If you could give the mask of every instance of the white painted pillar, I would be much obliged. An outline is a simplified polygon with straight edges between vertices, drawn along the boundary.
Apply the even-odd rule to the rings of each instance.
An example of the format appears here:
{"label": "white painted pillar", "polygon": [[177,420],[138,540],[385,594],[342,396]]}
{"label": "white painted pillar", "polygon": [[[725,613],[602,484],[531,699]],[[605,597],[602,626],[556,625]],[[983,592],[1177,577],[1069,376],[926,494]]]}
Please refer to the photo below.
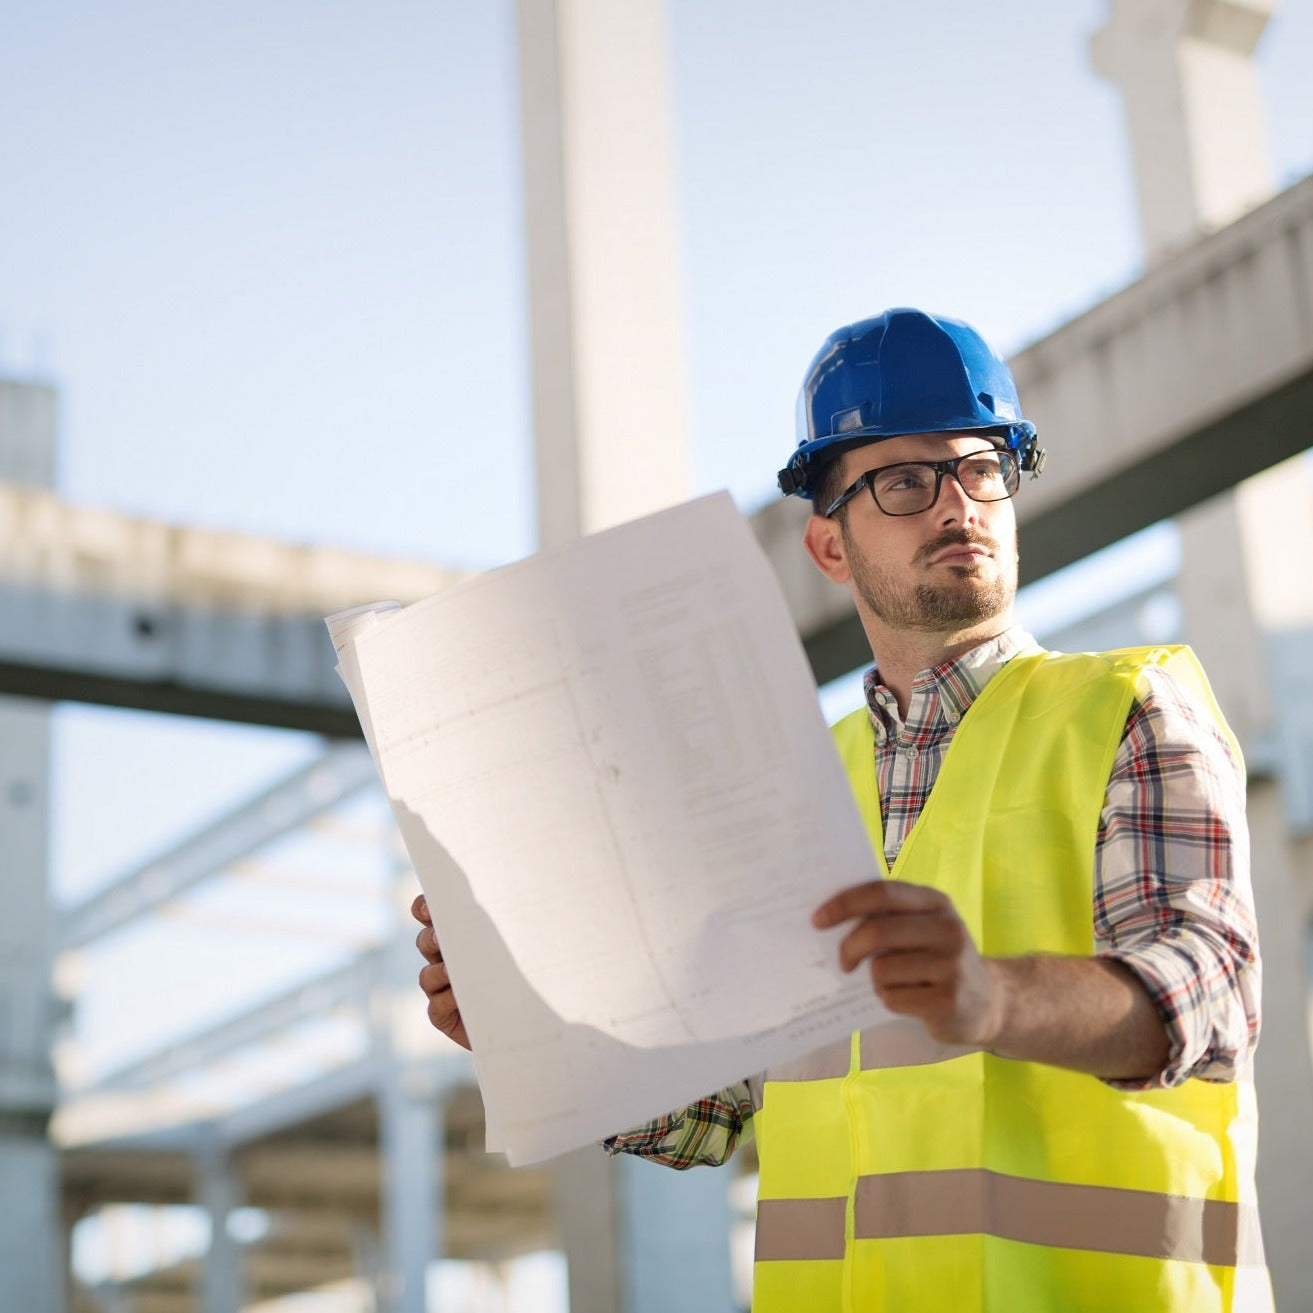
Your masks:
{"label": "white painted pillar", "polygon": [[383,1173],[382,1194],[385,1269],[383,1306],[387,1313],[426,1313],[425,1281],[429,1263],[442,1255],[440,1201],[442,1193],[442,1111],[437,1092],[431,1085],[414,1086],[399,1071],[386,1080],[379,1107]]}
{"label": "white painted pillar", "polygon": [[372,1297],[365,1313],[383,1313],[385,1294],[384,1265],[377,1230],[364,1218],[352,1218],[349,1222],[350,1243],[355,1273],[365,1281]]}
{"label": "white painted pillar", "polygon": [[[539,542],[546,546],[682,501],[692,488],[686,428],[684,339],[666,14],[661,0],[516,0],[519,57]],[[556,1166],[557,1207],[567,1256],[571,1313],[646,1313],[669,1309],[726,1311],[734,1307],[730,1296],[728,1174],[675,1174],[628,1160],[608,1162],[599,1150],[585,1150],[562,1159]]]}
{"label": "white painted pillar", "polygon": [[687,498],[689,487],[685,410],[682,286],[677,249],[673,123],[664,3],[654,0],[516,0],[517,16],[539,542],[548,546]]}
{"label": "white painted pillar", "polygon": [[[1285,768],[1283,780],[1255,779],[1249,797],[1253,876],[1264,958],[1264,1032],[1256,1065],[1262,1119],[1258,1181],[1266,1244],[1279,1308],[1313,1307],[1313,1272],[1307,1262],[1307,1200],[1313,1192],[1313,1062],[1310,1058],[1308,968],[1305,945],[1313,873],[1307,866],[1307,848],[1294,833],[1300,802],[1290,764],[1306,760],[1313,770],[1313,704],[1301,717],[1295,669],[1313,669],[1313,492],[1303,459],[1280,465],[1178,519],[1183,542],[1181,591],[1187,638],[1201,656],[1225,712],[1250,755],[1266,744],[1267,770]],[[1146,258],[1151,264],[1231,221],[1272,195],[1273,182],[1253,53],[1276,0],[1110,0],[1110,22],[1090,40],[1093,63],[1122,93],[1131,145]]]}
{"label": "white painted pillar", "polygon": [[582,1148],[553,1162],[554,1193],[561,1243],[567,1260],[570,1313],[633,1313],[624,1304],[622,1265],[625,1261],[618,1167],[600,1149]]}
{"label": "white painted pillar", "polygon": [[[1234,494],[1211,501],[1182,519],[1186,564],[1179,582],[1187,637],[1201,657],[1220,700],[1257,769],[1249,791],[1252,872],[1263,956],[1264,1023],[1255,1071],[1259,1093],[1260,1121],[1258,1185],[1265,1239],[1279,1308],[1313,1308],[1313,1281],[1305,1257],[1308,1239],[1308,1199],[1313,1190],[1313,1064],[1310,1060],[1307,937],[1313,878],[1308,842],[1293,835],[1285,792],[1291,783],[1269,773],[1280,769],[1282,737],[1301,739],[1306,753],[1313,750],[1313,730],[1306,696],[1303,722],[1273,700],[1269,638],[1255,619],[1250,578],[1252,570]],[[1313,524],[1313,512],[1295,502],[1272,513]],[[1313,669],[1313,631],[1305,630],[1306,672]],[[1276,564],[1275,580],[1292,573]],[[1288,471],[1272,472],[1278,488]]]}
{"label": "white painted pillar", "polygon": [[[1231,499],[1239,532],[1249,627],[1263,643],[1260,662],[1248,668],[1249,681],[1261,687],[1267,702],[1256,740],[1268,744],[1276,777],[1250,790],[1249,809],[1254,875],[1264,959],[1264,1034],[1256,1061],[1261,1115],[1259,1186],[1278,1308],[1313,1308],[1313,1272],[1308,1265],[1308,1201],[1313,1192],[1313,1066],[1309,1029],[1310,985],[1307,944],[1313,871],[1297,830],[1309,831],[1308,817],[1313,808],[1313,779],[1296,774],[1297,765],[1313,766],[1313,592],[1313,471],[1305,457],[1290,460],[1239,485]],[[1235,613],[1210,617],[1219,642],[1235,651],[1236,635],[1216,631],[1237,629]],[[1190,536],[1201,556],[1216,548],[1199,544],[1197,525]],[[1219,568],[1215,558],[1198,562],[1200,571]]]}
{"label": "white painted pillar", "polygon": [[232,1212],[241,1204],[239,1185],[226,1147],[213,1137],[204,1140],[195,1155],[198,1201],[207,1214],[210,1226],[210,1242],[200,1270],[200,1313],[240,1313],[245,1301],[243,1251],[228,1229]]}
{"label": "white painted pillar", "polygon": [[118,1284],[105,1284],[91,1289],[90,1294],[100,1313],[132,1313],[129,1295]]}
{"label": "white painted pillar", "polygon": [[696,1168],[680,1172],[630,1158],[619,1163],[625,1222],[625,1260],[623,1267],[628,1313],[664,1313],[675,1308],[684,1313],[732,1313],[735,1309],[731,1269],[730,1236],[732,1219],[728,1193],[733,1174],[729,1168]]}
{"label": "white painted pillar", "polygon": [[1192,242],[1199,234],[1225,226],[1272,195],[1272,168],[1253,54],[1277,0],[1109,0],[1109,22],[1090,39],[1090,52],[1095,71],[1116,84],[1121,94],[1130,141],[1144,251],[1151,263]]}
{"label": "white painted pillar", "polygon": [[683,1173],[625,1156],[608,1159],[600,1149],[582,1149],[557,1161],[554,1168],[561,1234],[568,1261],[570,1313],[663,1313],[676,1308],[682,1313],[734,1313],[730,1250],[731,1214],[728,1191],[733,1176],[729,1169],[696,1168]]}
{"label": "white painted pillar", "polygon": [[445,1142],[443,1109],[449,1091],[430,1061],[422,1058],[427,1018],[415,1001],[417,971],[413,928],[407,911],[415,893],[415,877],[407,865],[393,885],[394,931],[390,939],[385,987],[373,1015],[373,1050],[378,1070],[377,1101],[382,1159],[381,1202],[382,1273],[378,1284],[382,1313],[426,1313],[426,1277],[429,1263],[444,1255]]}
{"label": "white painted pillar", "polygon": [[[55,1313],[65,1308],[57,1156],[46,1134],[56,1092],[50,1057],[53,1000],[51,982],[52,931],[48,871],[50,741],[48,708],[28,701],[0,698],[0,883],[5,913],[0,919],[0,1219],[0,1309]],[[55,407],[51,389],[0,382],[0,479],[46,487],[54,481]]]}

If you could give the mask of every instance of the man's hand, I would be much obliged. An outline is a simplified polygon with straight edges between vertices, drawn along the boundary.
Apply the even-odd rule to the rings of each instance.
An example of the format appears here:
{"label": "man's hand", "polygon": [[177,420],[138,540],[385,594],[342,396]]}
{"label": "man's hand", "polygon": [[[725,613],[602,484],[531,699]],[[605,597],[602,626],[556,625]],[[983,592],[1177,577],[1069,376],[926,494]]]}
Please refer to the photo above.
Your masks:
{"label": "man's hand", "polygon": [[428,998],[428,1015],[432,1025],[468,1051],[472,1047],[453,992],[449,976],[435,932],[425,897],[421,894],[412,902],[411,915],[424,926],[416,937],[416,946],[428,964],[419,973],[419,984]]}
{"label": "man's hand", "polygon": [[866,961],[877,996],[892,1013],[920,1018],[933,1038],[944,1043],[991,1047],[1002,1029],[1005,991],[992,962],[982,957],[951,901],[937,890],[900,881],[878,880],[846,889],[825,902],[813,915],[813,924],[822,930],[853,919],[857,922],[840,943],[840,965],[849,973]]}
{"label": "man's hand", "polygon": [[1110,958],[1033,954],[1014,957],[982,957],[950,900],[939,891],[901,881],[883,880],[852,887],[832,897],[813,913],[813,925],[822,929],[856,920],[840,944],[840,965],[848,972],[867,962],[877,995],[892,1013],[920,1018],[935,1040],[987,1049],[1000,1057],[1045,1063],[1110,1079],[1149,1081],[1164,1069],[1172,1053],[1167,1028],[1144,984],[1124,962]]}

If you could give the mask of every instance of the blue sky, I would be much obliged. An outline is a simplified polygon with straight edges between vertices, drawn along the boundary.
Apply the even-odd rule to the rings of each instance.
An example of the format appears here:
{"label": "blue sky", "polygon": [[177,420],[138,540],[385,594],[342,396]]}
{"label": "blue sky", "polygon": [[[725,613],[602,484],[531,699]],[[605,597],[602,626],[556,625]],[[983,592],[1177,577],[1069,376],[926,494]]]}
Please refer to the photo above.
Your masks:
{"label": "blue sky", "polygon": [[[0,2],[0,374],[51,380],[61,389],[60,490],[70,500],[176,521],[487,567],[532,548],[525,310],[512,4],[242,0],[180,4],[166,0]],[[1102,0],[873,4],[868,0],[671,0],[669,10],[690,420],[698,492],[727,485],[745,510],[763,502],[791,445],[795,384],[816,346],[833,327],[895,303],[966,317],[1011,351],[1135,276],[1140,260],[1129,162],[1116,91],[1089,72],[1083,43],[1105,12]],[[305,739],[67,708],[58,713],[55,878],[65,898],[84,892],[313,748]],[[1279,183],[1313,170],[1313,2],[1286,0],[1270,24],[1259,58]]]}
{"label": "blue sky", "polygon": [[[531,547],[523,271],[511,6],[405,0],[173,4],[163,0],[29,4],[0,0],[0,172],[9,201],[0,217],[0,368],[50,377],[62,387],[61,484],[69,498],[175,519],[483,566]],[[830,328],[890,304],[911,303],[966,317],[1011,350],[1133,276],[1139,261],[1133,196],[1116,92],[1087,71],[1083,39],[1099,23],[1103,2],[899,5],[671,0],[670,24],[693,445],[699,489],[728,485],[745,506],[762,501],[791,438],[792,397],[801,368]],[[1313,5],[1293,0],[1272,20],[1260,58],[1278,168],[1287,179],[1313,168]]]}

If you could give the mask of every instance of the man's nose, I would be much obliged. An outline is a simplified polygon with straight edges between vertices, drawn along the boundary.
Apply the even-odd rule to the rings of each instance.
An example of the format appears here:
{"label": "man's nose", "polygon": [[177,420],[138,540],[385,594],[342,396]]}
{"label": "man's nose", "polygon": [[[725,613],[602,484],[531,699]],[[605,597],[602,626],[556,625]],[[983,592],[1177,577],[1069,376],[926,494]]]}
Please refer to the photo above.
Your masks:
{"label": "man's nose", "polygon": [[980,504],[969,498],[954,473],[945,472],[942,479],[938,498],[934,508],[937,521],[944,525],[975,522],[979,517]]}

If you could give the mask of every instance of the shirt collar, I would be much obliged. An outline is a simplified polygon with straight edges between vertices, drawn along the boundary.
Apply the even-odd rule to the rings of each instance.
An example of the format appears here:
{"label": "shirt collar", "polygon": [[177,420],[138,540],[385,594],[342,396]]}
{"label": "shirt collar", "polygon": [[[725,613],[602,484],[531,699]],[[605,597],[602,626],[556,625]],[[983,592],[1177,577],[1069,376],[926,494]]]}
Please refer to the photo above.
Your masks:
{"label": "shirt collar", "polygon": [[[941,721],[955,726],[988,682],[1013,657],[1039,648],[1035,638],[1020,625],[1014,625],[1002,633],[985,641],[953,660],[918,673],[914,680],[906,724]],[[868,670],[863,680],[868,710],[879,742],[887,735],[899,733],[904,727],[894,695],[880,680],[878,665]]]}

